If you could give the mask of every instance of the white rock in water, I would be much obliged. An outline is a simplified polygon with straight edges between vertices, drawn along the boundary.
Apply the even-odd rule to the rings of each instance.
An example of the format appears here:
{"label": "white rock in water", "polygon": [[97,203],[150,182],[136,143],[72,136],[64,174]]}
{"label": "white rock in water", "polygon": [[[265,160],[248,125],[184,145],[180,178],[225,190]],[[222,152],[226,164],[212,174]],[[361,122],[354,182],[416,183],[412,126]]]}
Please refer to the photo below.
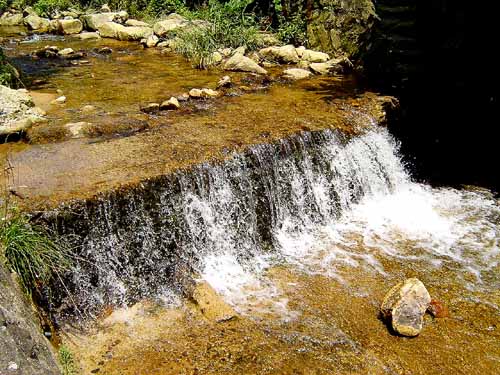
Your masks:
{"label": "white rock in water", "polygon": [[74,50],[71,48],[66,48],[62,50],[57,53],[61,56],[65,56],[70,55],[74,53]]}
{"label": "white rock in water", "polygon": [[168,101],[163,102],[160,106],[160,109],[163,110],[172,110],[179,109],[180,107],[179,101],[175,97],[171,97]]}
{"label": "white rock in water", "polygon": [[284,77],[289,79],[298,80],[308,78],[313,74],[309,71],[304,69],[294,68],[292,69],[288,69],[283,72]]}
{"label": "white rock in water", "polygon": [[58,104],[64,104],[67,100],[66,96],[61,96],[59,97],[53,101],[53,103]]}
{"label": "white rock in water", "polygon": [[13,362],[9,362],[8,367],[7,365],[7,370],[10,371],[17,371],[19,369],[19,365],[18,367],[17,363]]}
{"label": "white rock in water", "polygon": [[203,95],[203,93],[201,89],[191,89],[189,92],[189,96],[192,98],[201,98]]}
{"label": "white rock in water", "polygon": [[431,298],[427,290],[422,282],[416,278],[411,278],[399,283],[390,290],[386,295],[381,306],[381,312],[386,319],[390,320],[394,331],[404,336],[415,337],[421,332],[423,325],[423,317],[431,302]]}

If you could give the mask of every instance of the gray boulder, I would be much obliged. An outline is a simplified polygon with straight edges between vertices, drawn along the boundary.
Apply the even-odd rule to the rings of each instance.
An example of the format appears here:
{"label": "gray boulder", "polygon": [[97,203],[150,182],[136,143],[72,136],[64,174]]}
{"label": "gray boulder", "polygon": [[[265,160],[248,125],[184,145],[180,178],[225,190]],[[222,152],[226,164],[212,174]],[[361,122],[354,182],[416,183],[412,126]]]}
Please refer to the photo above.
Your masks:
{"label": "gray boulder", "polygon": [[18,284],[4,267],[3,262],[0,262],[0,345],[0,374],[46,375],[59,375],[60,373],[55,356],[48,341],[41,332],[38,320],[30,304],[26,299],[26,295],[20,289]]}

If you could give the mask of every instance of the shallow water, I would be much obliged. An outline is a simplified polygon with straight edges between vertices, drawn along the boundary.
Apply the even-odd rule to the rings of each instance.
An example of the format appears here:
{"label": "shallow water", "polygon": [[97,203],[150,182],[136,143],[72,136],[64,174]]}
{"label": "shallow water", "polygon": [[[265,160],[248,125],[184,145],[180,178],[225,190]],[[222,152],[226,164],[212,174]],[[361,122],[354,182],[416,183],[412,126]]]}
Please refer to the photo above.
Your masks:
{"label": "shallow water", "polygon": [[[244,190],[248,170],[236,168],[237,184],[228,184],[228,175],[218,163],[206,167],[212,183],[205,190],[186,187],[181,202],[192,240],[189,245],[203,255],[191,278],[207,281],[239,314],[237,319],[220,323],[209,321],[191,300],[178,295],[166,284],[158,300],[141,302],[129,308],[110,308],[87,330],[62,327],[63,341],[72,348],[84,373],[125,374],[462,374],[495,374],[500,366],[500,209],[498,200],[485,190],[438,189],[412,182],[400,160],[395,142],[383,131],[374,131],[370,108],[372,96],[358,89],[352,79],[318,78],[290,85],[276,80],[270,87],[243,74],[231,74],[240,84],[252,87],[216,101],[201,101],[178,112],[151,116],[140,113],[139,104],[161,101],[195,87],[214,87],[223,72],[194,70],[183,59],[127,43],[105,40],[83,42],[45,36],[17,38],[11,29],[2,43],[25,71],[38,104],[47,109],[49,122],[30,131],[30,144],[0,145],[1,155],[8,155],[15,172],[13,187],[25,197],[24,205],[52,206],[73,198],[87,198],[99,191],[108,191],[124,183],[137,182],[213,159],[227,158],[251,145],[276,141],[301,131],[340,129],[349,134],[358,134],[357,126],[364,123],[362,134],[343,147],[333,141],[321,148],[321,158],[305,152],[302,158],[277,160],[268,189],[274,193],[273,251],[259,251],[238,238],[254,219],[241,205],[238,189]],[[449,307],[450,317],[436,320],[428,316],[421,336],[411,339],[394,336],[378,318],[378,307],[389,287],[408,277],[420,277],[433,297]],[[65,61],[33,60],[28,54],[48,44],[86,51],[88,62],[77,66]],[[71,140],[61,128],[66,122],[88,121],[97,126],[89,138]],[[69,98],[64,106],[50,105],[58,90]],[[94,50],[105,45],[114,49],[112,55],[99,55]],[[97,107],[94,113],[82,113],[84,104]],[[268,151],[256,147],[256,158]],[[271,71],[275,79],[280,71]]]}

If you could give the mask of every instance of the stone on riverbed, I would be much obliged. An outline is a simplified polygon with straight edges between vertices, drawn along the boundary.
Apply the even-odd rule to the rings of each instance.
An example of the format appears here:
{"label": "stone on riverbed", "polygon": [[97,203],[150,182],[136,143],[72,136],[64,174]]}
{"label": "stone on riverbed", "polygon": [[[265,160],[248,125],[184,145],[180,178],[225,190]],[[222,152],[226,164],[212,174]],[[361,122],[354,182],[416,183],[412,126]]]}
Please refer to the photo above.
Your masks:
{"label": "stone on riverbed", "polygon": [[292,45],[288,45],[284,46],[278,47],[277,46],[265,48],[260,50],[259,53],[262,57],[269,61],[273,62],[289,64],[294,64],[299,62],[299,57],[297,53],[296,48]]}
{"label": "stone on riverbed", "polygon": [[132,26],[128,27],[114,22],[107,22],[99,27],[99,32],[102,37],[112,38],[117,39],[124,41],[135,41],[147,38],[154,33],[152,29],[148,27],[136,27]]}
{"label": "stone on riverbed", "polygon": [[163,102],[160,106],[160,110],[172,110],[179,109],[180,107],[179,101],[175,97],[171,97],[168,101]]}
{"label": "stone on riverbed", "polygon": [[42,33],[48,32],[50,29],[50,20],[40,17],[36,15],[30,15],[24,18],[24,24],[31,30]]}
{"label": "stone on riverbed", "polygon": [[140,107],[140,109],[142,112],[150,114],[158,112],[160,108],[160,104],[158,103],[150,103],[146,105]]}
{"label": "stone on riverbed", "polygon": [[112,12],[104,13],[90,14],[82,16],[82,20],[85,26],[85,28],[91,31],[98,31],[100,27],[104,24],[108,22],[118,22],[116,23],[125,22],[128,18],[128,14],[124,10],[120,12]]}
{"label": "stone on riverbed", "polygon": [[294,68],[292,69],[288,69],[283,72],[284,79],[285,78],[294,80],[298,80],[308,78],[313,74],[309,71],[304,69]]}
{"label": "stone on riverbed", "polygon": [[240,53],[235,53],[232,57],[225,62],[224,67],[225,70],[234,71],[239,71],[255,73],[260,74],[267,74],[267,71],[258,65],[256,62]]}
{"label": "stone on riverbed", "polygon": [[320,63],[327,62],[330,58],[328,54],[321,52],[305,49],[302,53],[301,59],[312,63]]}
{"label": "stone on riverbed", "polygon": [[182,28],[188,25],[189,21],[185,18],[175,13],[172,13],[163,20],[156,23],[153,27],[154,32],[157,36],[162,37],[167,36],[167,34],[177,29]]}
{"label": "stone on riverbed", "polygon": [[92,125],[91,123],[85,122],[78,122],[76,123],[69,123],[64,126],[69,132],[70,133],[72,138],[81,138],[85,136],[87,134],[89,129]]}
{"label": "stone on riverbed", "polygon": [[416,278],[411,278],[399,283],[390,290],[385,297],[381,305],[381,311],[385,319],[391,322],[392,327],[394,331],[404,336],[412,337],[416,336],[421,332],[423,325],[423,317],[431,302],[431,298],[427,290],[422,282]]}
{"label": "stone on riverbed", "polygon": [[208,319],[218,323],[231,320],[237,318],[237,314],[231,306],[227,304],[207,282],[202,282],[197,284],[193,292],[192,297],[199,307],[202,314]]}
{"label": "stone on riverbed", "polygon": [[76,19],[74,19],[68,20],[64,19],[62,20],[58,20],[57,23],[57,31],[60,33],[65,35],[78,34],[83,30],[83,24],[80,20]]}
{"label": "stone on riverbed", "polygon": [[0,18],[0,26],[18,26],[23,25],[24,21],[24,19],[23,14],[19,13],[12,14],[8,12],[5,12]]}
{"label": "stone on riverbed", "polygon": [[22,132],[27,130],[34,124],[44,120],[43,115],[39,108],[34,107],[34,104],[31,96],[22,90],[16,90],[0,85],[0,135],[7,135]]}
{"label": "stone on riverbed", "polygon": [[96,32],[83,32],[81,33],[73,36],[82,40],[100,39],[102,37]]}

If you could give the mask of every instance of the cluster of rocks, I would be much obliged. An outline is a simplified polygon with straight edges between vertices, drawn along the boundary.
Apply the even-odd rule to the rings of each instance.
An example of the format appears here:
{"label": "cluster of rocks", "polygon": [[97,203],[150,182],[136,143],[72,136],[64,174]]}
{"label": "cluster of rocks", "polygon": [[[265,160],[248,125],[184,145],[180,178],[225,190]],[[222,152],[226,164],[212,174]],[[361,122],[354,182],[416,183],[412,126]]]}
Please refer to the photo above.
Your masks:
{"label": "cluster of rocks", "polygon": [[46,113],[41,109],[35,106],[31,97],[25,89],[16,90],[0,85],[0,136],[4,137],[13,134],[23,133],[37,123],[44,122]]}
{"label": "cluster of rocks", "polygon": [[221,92],[212,89],[206,88],[199,89],[197,88],[192,88],[188,93],[184,93],[176,97],[174,96],[169,99],[164,101],[160,103],[151,103],[141,106],[140,109],[143,113],[153,114],[157,113],[161,111],[165,111],[176,110],[181,108],[180,102],[186,102],[190,100],[197,100],[202,99],[215,98],[221,95]]}
{"label": "cluster of rocks", "polygon": [[[32,31],[41,33],[50,32],[75,36],[82,39],[111,38],[126,41],[138,41],[146,48],[159,48],[163,51],[168,52],[175,50],[179,40],[176,36],[176,32],[209,27],[211,23],[201,20],[189,20],[180,15],[173,13],[152,25],[138,20],[130,19],[126,11],[112,12],[106,4],[99,13],[83,14],[74,10],[58,13],[50,19],[40,17],[29,7],[25,9],[23,13],[4,13],[0,19],[0,25],[25,25]],[[285,70],[283,76],[288,79],[296,80],[309,77],[313,74],[323,75],[344,73],[352,67],[351,62],[345,57],[331,58],[328,54],[308,49],[302,46],[296,48],[292,45],[279,46],[279,41],[270,34],[261,33],[259,44],[267,47],[259,50],[247,52],[244,46],[235,49],[221,48],[203,61],[204,66],[220,65],[226,71],[239,71],[260,74],[268,74],[266,69],[281,64],[292,64],[298,66],[293,68]],[[47,57],[54,57],[50,49],[44,52]]]}
{"label": "cluster of rocks", "polygon": [[73,60],[80,59],[86,56],[85,52],[79,51],[75,51],[71,48],[67,48],[61,49],[56,46],[52,46],[48,45],[41,49],[34,52],[33,55],[39,58],[60,58],[68,60]]}
{"label": "cluster of rocks", "polygon": [[432,300],[430,295],[423,283],[418,278],[410,278],[394,286],[386,295],[380,307],[383,318],[390,325],[394,332],[402,336],[413,337],[419,335],[423,327],[425,313],[428,312],[433,316],[437,318],[442,318],[448,316],[448,310],[443,304],[436,300]]}

